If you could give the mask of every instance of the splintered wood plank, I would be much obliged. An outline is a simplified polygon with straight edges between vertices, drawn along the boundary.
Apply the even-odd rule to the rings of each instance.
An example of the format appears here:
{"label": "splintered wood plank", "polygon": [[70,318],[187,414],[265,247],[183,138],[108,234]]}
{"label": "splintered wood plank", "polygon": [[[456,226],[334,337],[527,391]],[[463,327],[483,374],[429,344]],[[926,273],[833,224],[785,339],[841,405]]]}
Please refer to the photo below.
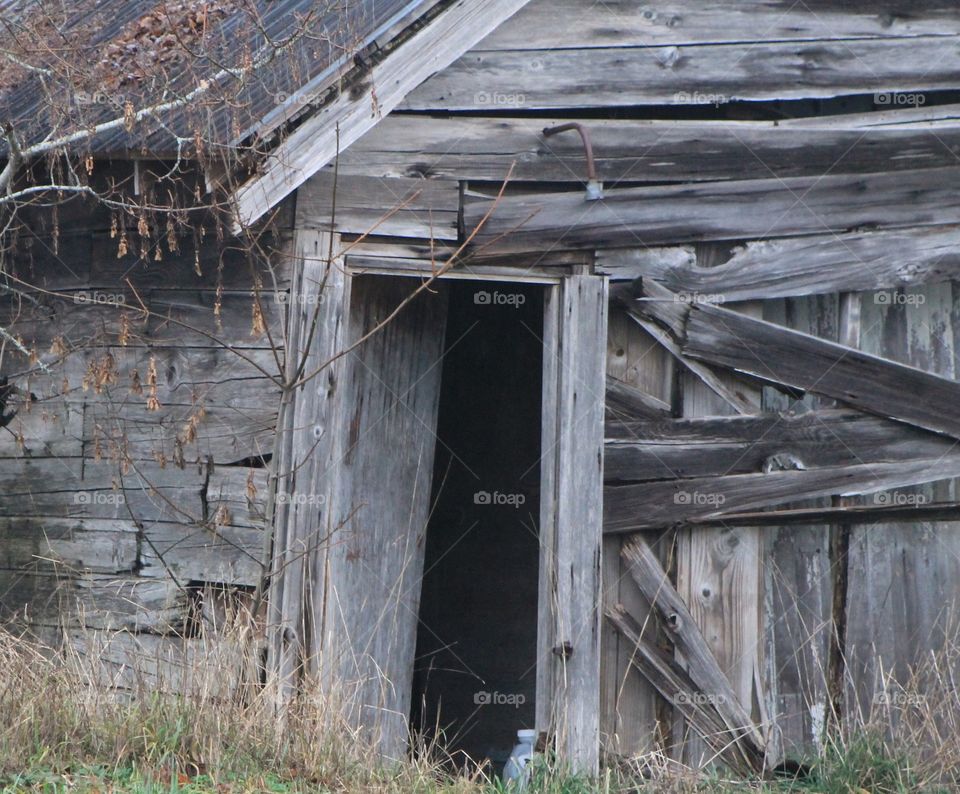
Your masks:
{"label": "splintered wood plank", "polygon": [[[600,691],[601,514],[596,500],[582,498],[602,486],[603,426],[608,293],[606,279],[593,276],[571,276],[563,282],[555,312],[548,311],[546,356],[556,356],[556,364],[546,374],[556,380],[545,385],[545,400],[556,404],[544,412],[544,468],[553,470],[542,479],[543,491],[541,526],[549,527],[540,564],[549,568],[546,597],[541,599],[541,628],[549,633],[548,656],[540,655],[540,664],[548,674],[538,680],[538,701],[545,687],[550,690],[551,719],[547,728],[555,738],[559,755],[575,770],[593,776],[598,770]],[[542,613],[551,609],[549,619]]]}
{"label": "splintered wood plank", "polygon": [[810,470],[787,470],[762,473],[686,479],[604,487],[604,532],[626,532],[713,519],[805,499],[836,495],[872,494],[896,487],[923,484],[960,476],[960,453],[954,452],[949,455],[901,463],[879,463],[832,467]]}
{"label": "splintered wood plank", "polygon": [[[375,742],[386,759],[403,758],[407,744],[426,527],[429,513],[445,330],[447,292],[439,288],[419,295],[402,312],[350,354],[343,382],[343,410],[329,431],[344,434],[328,476],[336,478],[335,514],[322,547],[323,570],[322,661],[324,678],[345,695],[349,720]],[[353,280],[348,341],[359,340],[387,318],[418,286],[409,280],[371,277]]]}
{"label": "splintered wood plank", "polygon": [[819,235],[790,239],[750,241],[736,248],[729,260],[715,268],[698,268],[686,248],[604,250],[598,252],[597,270],[615,279],[653,278],[673,292],[718,297],[723,300],[766,299],[838,292],[848,290],[891,289],[929,283],[948,281],[960,275],[960,232],[953,226],[888,231]]}
{"label": "splintered wood plank", "polygon": [[[877,170],[878,162],[891,171],[956,166],[955,152],[960,144],[960,124],[957,119],[930,121],[931,129],[870,126],[860,115],[810,119],[807,127],[792,126],[789,121],[649,120],[590,120],[586,123],[590,132],[598,175],[609,187],[618,183],[679,182],[780,178],[832,174],[864,173]],[[502,182],[513,167],[511,180],[526,182],[581,182],[585,177],[584,151],[577,134],[544,138],[542,129],[569,120],[561,117],[524,119],[506,116],[446,117],[392,114],[340,155],[337,166],[341,175],[434,181]]]}
{"label": "splintered wood plank", "polygon": [[823,467],[936,458],[954,451],[956,443],[949,438],[854,410],[823,409],[799,413],[771,413],[753,416],[690,418],[626,422],[608,421],[605,451],[605,477],[606,481],[639,481],[739,474],[763,471],[765,465],[776,465],[776,455],[791,455],[808,469]]}
{"label": "splintered wood plank", "polygon": [[458,0],[398,46],[372,68],[364,81],[352,91],[340,94],[300,126],[277,148],[258,174],[236,191],[237,230],[253,223],[349,146],[399,105],[407,94],[433,73],[442,70],[526,4],[526,0]]}
{"label": "splintered wood plank", "polygon": [[732,101],[825,98],[856,94],[919,92],[951,88],[960,62],[956,35],[834,41],[820,40],[805,42],[759,42],[744,48],[720,44],[647,47],[560,48],[484,51],[474,49],[412,91],[399,107],[404,110],[489,110],[494,109],[553,110],[612,106],[725,104]]}
{"label": "splintered wood plank", "polygon": [[[758,179],[701,184],[609,189],[602,200],[586,201],[583,191],[504,196],[473,240],[477,249],[485,254],[540,250],[547,247],[582,248],[651,246],[700,241],[790,237],[802,234],[841,233],[862,225],[878,229],[949,224],[960,207],[954,188],[960,169],[952,168],[854,175],[823,175],[777,179]],[[469,202],[464,209],[465,230],[473,231],[490,208],[490,202]]]}
{"label": "splintered wood plank", "polygon": [[745,774],[754,774],[762,769],[762,762],[758,763],[759,759],[743,756],[740,745],[730,741],[723,720],[712,704],[703,701],[707,699],[681,665],[666,652],[642,638],[643,628],[620,604],[605,611],[605,615],[624,639],[635,647],[630,664],[642,674],[666,701],[678,704],[677,710],[703,740],[714,748],[715,757],[725,756],[731,766]]}

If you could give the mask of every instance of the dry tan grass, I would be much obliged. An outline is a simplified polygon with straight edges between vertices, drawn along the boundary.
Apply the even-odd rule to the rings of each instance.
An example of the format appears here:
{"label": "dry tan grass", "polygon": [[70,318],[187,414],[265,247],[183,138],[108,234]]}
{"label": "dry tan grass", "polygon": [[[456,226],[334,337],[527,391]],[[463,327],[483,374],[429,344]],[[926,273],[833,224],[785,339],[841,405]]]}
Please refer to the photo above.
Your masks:
{"label": "dry tan grass", "polygon": [[[0,773],[8,775],[39,766],[56,771],[76,769],[79,764],[158,771],[193,778],[201,774],[215,784],[268,773],[311,790],[390,792],[496,792],[500,787],[483,770],[454,770],[440,746],[419,747],[412,760],[385,766],[377,763],[373,746],[343,718],[344,704],[338,696],[314,694],[301,697],[278,720],[275,696],[259,684],[257,658],[260,647],[248,620],[238,619],[206,639],[135,638],[125,634],[87,636],[74,631],[66,648],[53,650],[0,629]],[[755,790],[759,791],[888,792],[960,790],[960,693],[957,688],[960,642],[954,641],[929,656],[900,684],[885,675],[887,700],[828,739],[821,759],[811,759],[812,774],[807,780],[788,783],[729,781],[721,772],[697,773],[657,752],[607,767],[600,780],[589,783],[549,775],[536,790],[555,792],[665,791],[672,792]]]}

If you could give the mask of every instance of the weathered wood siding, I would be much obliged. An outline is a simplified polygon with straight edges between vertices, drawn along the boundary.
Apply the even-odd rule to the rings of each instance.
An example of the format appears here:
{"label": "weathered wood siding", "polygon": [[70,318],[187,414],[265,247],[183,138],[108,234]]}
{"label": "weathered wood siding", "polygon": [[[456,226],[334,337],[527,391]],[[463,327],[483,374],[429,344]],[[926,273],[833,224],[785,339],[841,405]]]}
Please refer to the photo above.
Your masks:
{"label": "weathered wood siding", "polygon": [[5,407],[17,413],[0,434],[0,614],[48,640],[61,628],[79,632],[122,629],[138,634],[185,636],[197,632],[199,608],[210,588],[252,590],[262,576],[267,478],[278,405],[288,261],[282,230],[264,235],[262,252],[251,256],[240,241],[218,238],[211,227],[206,235],[144,238],[128,228],[125,253],[106,213],[92,209],[85,214],[71,210],[62,215],[56,236],[40,212],[9,258],[6,272],[37,287],[21,299],[8,293],[0,306],[0,324],[18,336],[30,356],[5,346],[0,369],[14,387]]}

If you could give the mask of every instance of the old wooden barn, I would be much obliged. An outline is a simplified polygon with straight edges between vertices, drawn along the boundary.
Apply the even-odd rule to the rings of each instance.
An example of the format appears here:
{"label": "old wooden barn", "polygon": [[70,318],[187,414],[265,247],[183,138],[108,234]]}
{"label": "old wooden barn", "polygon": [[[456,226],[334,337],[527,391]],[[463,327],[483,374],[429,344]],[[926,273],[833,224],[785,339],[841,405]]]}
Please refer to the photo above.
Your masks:
{"label": "old wooden barn", "polygon": [[306,686],[334,691],[390,758],[406,752],[409,733],[443,734],[454,750],[502,761],[518,728],[531,728],[577,770],[659,748],[688,762],[761,770],[809,753],[849,720],[892,707],[890,694],[951,636],[960,588],[960,382],[960,11],[949,1],[694,0],[416,0],[329,6],[298,0],[247,3],[191,3],[176,6],[201,55],[188,65],[156,55],[167,18],[149,1],[100,0],[63,19],[64,30],[104,58],[69,90],[52,81],[50,60],[14,23],[0,49],[25,46],[0,89],[0,122],[4,122],[0,336],[0,608],[9,624],[53,644],[103,656],[103,679],[123,688],[148,669],[151,685],[177,686],[177,668],[232,610],[254,611],[262,681],[287,698]]}

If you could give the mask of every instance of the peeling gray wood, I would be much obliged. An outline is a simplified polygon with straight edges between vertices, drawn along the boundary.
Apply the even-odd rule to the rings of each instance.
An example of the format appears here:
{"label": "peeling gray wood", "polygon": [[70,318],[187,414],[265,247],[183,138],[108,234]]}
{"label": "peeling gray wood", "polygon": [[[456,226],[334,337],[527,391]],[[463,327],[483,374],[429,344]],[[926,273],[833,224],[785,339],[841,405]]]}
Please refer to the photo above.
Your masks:
{"label": "peeling gray wood", "polygon": [[[487,254],[539,250],[547,247],[582,248],[624,247],[630,248],[699,241],[788,237],[803,234],[842,233],[861,226],[876,229],[950,224],[960,208],[960,202],[954,190],[960,168],[939,169],[856,175],[822,175],[781,179],[758,179],[691,185],[610,189],[603,200],[586,202],[583,191],[504,197],[474,240],[477,250]],[[465,229],[474,230],[490,206],[482,201],[464,206]]]}
{"label": "peeling gray wood", "polygon": [[[697,120],[588,120],[598,174],[605,183],[697,182],[873,172],[881,165],[888,171],[955,166],[960,142],[960,122],[941,122],[935,130],[871,127],[859,116],[813,119],[809,128],[794,127],[788,122]],[[506,116],[446,117],[392,114],[338,157],[340,178],[372,176],[403,184],[403,179],[426,180],[426,184],[462,180],[501,183],[513,166],[512,181],[582,183],[586,178],[583,147],[576,134],[544,138],[542,129],[569,120],[565,117],[525,119]],[[389,191],[381,200],[381,211],[391,204]],[[823,120],[822,130],[814,124]]]}
{"label": "peeling gray wood", "polygon": [[765,463],[777,467],[775,455],[791,455],[808,469],[826,466],[838,466],[923,459],[932,460],[955,451],[956,443],[950,439],[885,419],[850,410],[827,409],[803,413],[770,413],[759,416],[715,417],[633,422],[609,422],[605,452],[605,477],[607,481],[637,481],[725,475],[764,471]]}
{"label": "peeling gray wood", "polygon": [[[375,742],[385,759],[402,758],[407,745],[425,532],[429,513],[446,312],[446,293],[442,290],[423,294],[350,356],[342,386],[344,403],[333,430],[341,438],[328,476],[336,479],[335,512],[317,558],[323,562],[322,608],[322,622],[319,626],[324,680],[346,696],[347,719]],[[350,341],[358,339],[382,321],[417,286],[406,279],[371,278],[355,281],[351,289]]]}
{"label": "peeling gray wood", "polygon": [[855,290],[892,289],[952,280],[960,276],[960,232],[952,226],[878,232],[820,235],[792,239],[752,241],[736,248],[728,261],[715,268],[697,268],[690,248],[602,250],[597,253],[597,271],[616,279],[652,278],[674,292],[695,296],[709,296],[724,301],[777,298]]}
{"label": "peeling gray wood", "polygon": [[941,408],[960,402],[960,386],[954,381],[882,358],[715,307],[699,306],[692,310],[686,325],[686,338],[682,347],[684,354],[768,381],[824,394],[866,411],[960,438],[960,418]]}
{"label": "peeling gray wood", "polygon": [[960,454],[954,452],[949,455],[903,463],[881,463],[765,473],[729,475],[606,487],[604,491],[604,532],[621,532],[670,526],[700,519],[715,518],[804,499],[836,495],[872,494],[890,488],[933,482],[960,475]]}
{"label": "peeling gray wood", "polygon": [[443,69],[526,4],[526,0],[479,0],[475,2],[460,0],[411,35],[371,69],[366,80],[353,91],[341,94],[296,129],[275,151],[259,173],[236,191],[237,229],[252,224],[365,133],[400,104],[406,95],[431,74]]}

